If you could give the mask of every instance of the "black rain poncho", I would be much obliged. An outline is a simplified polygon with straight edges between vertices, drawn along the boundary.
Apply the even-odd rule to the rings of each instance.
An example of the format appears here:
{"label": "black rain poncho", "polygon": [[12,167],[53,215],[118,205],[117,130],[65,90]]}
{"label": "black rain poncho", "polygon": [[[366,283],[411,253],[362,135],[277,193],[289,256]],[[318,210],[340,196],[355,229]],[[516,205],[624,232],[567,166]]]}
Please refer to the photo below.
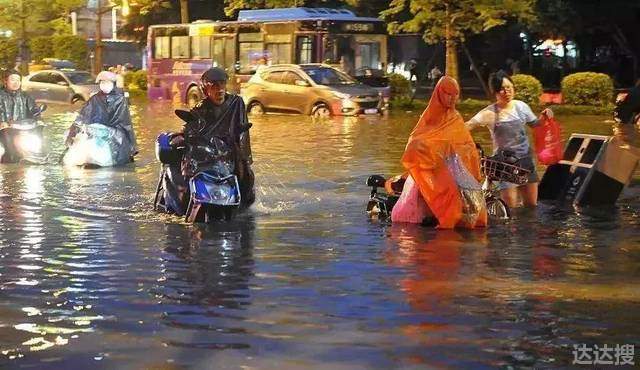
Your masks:
{"label": "black rain poncho", "polygon": [[640,112],[640,86],[635,86],[630,90],[628,94],[623,100],[616,103],[616,107],[614,111],[614,117],[622,123],[629,124],[633,122],[637,117]]}
{"label": "black rain poncho", "polygon": [[10,122],[34,118],[34,113],[38,110],[34,99],[22,90],[14,91],[9,91],[4,88],[0,90],[0,122]]}
{"label": "black rain poncho", "polygon": [[193,135],[210,142],[214,137],[222,138],[230,149],[232,147],[235,165],[234,172],[238,178],[243,206],[250,206],[255,201],[254,184],[254,176],[251,166],[253,162],[251,150],[249,130],[251,124],[249,123],[244,102],[240,96],[226,93],[224,103],[220,106],[215,106],[208,98],[200,102],[191,112],[198,117],[203,119],[185,124],[183,132],[186,136]]}
{"label": "black rain poncho", "polygon": [[[231,148],[235,168],[233,172],[238,178],[241,195],[241,208],[249,207],[255,201],[254,176],[251,166],[253,162],[250,143],[249,124],[243,99],[236,95],[226,94],[225,102],[221,106],[216,106],[207,99],[203,100],[191,111],[200,120],[184,124],[183,130],[185,140],[201,142],[211,142],[214,138],[223,140],[226,147]],[[163,189],[165,189],[165,204],[176,214],[184,215],[188,201],[188,179],[195,173],[207,167],[207,158],[193,158],[190,152],[186,152],[180,166],[168,165],[166,175],[163,179]]]}

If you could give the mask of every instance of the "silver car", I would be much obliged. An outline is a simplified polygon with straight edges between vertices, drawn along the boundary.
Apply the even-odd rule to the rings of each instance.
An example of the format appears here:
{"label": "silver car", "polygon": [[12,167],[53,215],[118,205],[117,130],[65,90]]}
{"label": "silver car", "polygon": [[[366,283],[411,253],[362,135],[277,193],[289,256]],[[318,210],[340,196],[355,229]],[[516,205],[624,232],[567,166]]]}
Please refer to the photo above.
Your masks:
{"label": "silver car", "polygon": [[39,102],[64,103],[82,103],[88,100],[90,96],[99,91],[99,86],[95,82],[94,78],[89,72],[74,70],[41,70],[33,73],[23,79],[22,89]]}
{"label": "silver car", "polygon": [[258,114],[266,112],[283,112],[309,114],[315,116],[324,116],[337,115],[352,116],[362,114],[380,114],[384,105],[380,93],[369,86],[362,84],[340,71],[330,66],[321,64],[304,64],[302,65],[275,65],[259,69],[242,90],[241,94],[247,105],[247,109],[250,114]]}

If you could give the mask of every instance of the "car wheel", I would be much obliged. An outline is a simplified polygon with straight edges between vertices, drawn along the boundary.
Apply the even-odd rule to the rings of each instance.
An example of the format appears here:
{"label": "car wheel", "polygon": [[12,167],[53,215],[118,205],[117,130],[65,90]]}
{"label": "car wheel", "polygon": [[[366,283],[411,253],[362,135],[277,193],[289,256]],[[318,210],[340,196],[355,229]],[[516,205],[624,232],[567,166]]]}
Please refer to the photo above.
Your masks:
{"label": "car wheel", "polygon": [[260,102],[254,101],[249,104],[249,105],[247,109],[248,114],[253,115],[261,115],[265,114],[265,110],[263,105]]}
{"label": "car wheel", "polygon": [[313,108],[311,114],[314,118],[326,118],[331,116],[331,112],[329,108],[329,106],[324,103],[317,103]]}
{"label": "car wheel", "polygon": [[195,107],[203,98],[203,97],[199,88],[195,86],[193,86],[188,90],[187,95],[187,106],[191,109]]}
{"label": "car wheel", "polygon": [[74,96],[71,101],[72,104],[82,104],[86,101],[80,96]]}

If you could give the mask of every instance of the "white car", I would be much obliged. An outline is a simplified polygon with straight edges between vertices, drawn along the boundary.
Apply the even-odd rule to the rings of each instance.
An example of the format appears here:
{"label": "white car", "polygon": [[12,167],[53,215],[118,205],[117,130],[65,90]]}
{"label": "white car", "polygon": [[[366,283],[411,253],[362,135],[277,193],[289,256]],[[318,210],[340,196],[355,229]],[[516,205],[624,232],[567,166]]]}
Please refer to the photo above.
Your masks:
{"label": "white car", "polygon": [[23,79],[22,89],[39,102],[62,103],[82,103],[88,100],[91,96],[99,91],[99,85],[95,83],[95,79],[89,72],[74,70],[41,70],[33,73]]}

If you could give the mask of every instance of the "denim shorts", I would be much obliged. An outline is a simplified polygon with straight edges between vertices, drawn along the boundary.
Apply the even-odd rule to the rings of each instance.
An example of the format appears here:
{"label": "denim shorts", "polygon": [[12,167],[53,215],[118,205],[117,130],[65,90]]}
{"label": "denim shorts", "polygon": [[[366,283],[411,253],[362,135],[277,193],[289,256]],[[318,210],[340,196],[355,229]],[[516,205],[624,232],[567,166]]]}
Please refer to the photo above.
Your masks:
{"label": "denim shorts", "polygon": [[[530,171],[527,179],[527,183],[535,183],[539,182],[539,178],[536,170],[536,166],[532,156],[530,155],[519,159],[517,165],[521,167]],[[521,186],[516,184],[502,181],[498,183],[498,188],[501,190],[514,187]]]}

